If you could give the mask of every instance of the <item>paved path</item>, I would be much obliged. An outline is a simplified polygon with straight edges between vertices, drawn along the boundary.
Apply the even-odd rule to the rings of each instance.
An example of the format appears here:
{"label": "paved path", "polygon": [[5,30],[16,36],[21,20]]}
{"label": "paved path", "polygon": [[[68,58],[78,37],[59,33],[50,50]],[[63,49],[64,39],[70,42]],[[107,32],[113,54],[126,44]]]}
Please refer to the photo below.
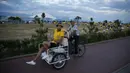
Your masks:
{"label": "paved path", "polygon": [[130,37],[129,37],[121,39],[112,41],[111,41],[104,43],[95,44],[87,46],[88,50],[87,48],[85,55],[81,58],[71,58],[68,62],[64,69],[58,71],[54,69],[46,63],[46,62],[39,59],[36,66],[27,65],[25,62],[28,61],[34,57],[27,57],[16,59],[11,60],[2,62],[0,64],[0,73],[111,73],[117,69],[121,67],[130,62]]}

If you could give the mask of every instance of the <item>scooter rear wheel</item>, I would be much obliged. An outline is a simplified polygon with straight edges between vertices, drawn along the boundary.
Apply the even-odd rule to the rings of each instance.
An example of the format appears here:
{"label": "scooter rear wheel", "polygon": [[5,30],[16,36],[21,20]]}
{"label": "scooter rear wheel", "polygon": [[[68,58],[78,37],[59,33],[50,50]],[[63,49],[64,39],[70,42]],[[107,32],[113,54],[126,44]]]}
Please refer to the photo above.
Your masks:
{"label": "scooter rear wheel", "polygon": [[80,57],[82,57],[85,53],[86,49],[85,45],[79,45],[78,48],[78,52],[77,56]]}

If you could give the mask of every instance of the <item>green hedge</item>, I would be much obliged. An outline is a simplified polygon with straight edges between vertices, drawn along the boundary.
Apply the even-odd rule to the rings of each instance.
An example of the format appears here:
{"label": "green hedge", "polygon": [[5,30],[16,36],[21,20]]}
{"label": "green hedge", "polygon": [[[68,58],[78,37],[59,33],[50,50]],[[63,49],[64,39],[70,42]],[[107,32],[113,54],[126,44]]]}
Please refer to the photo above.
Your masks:
{"label": "green hedge", "polygon": [[[89,34],[91,35],[84,34],[80,36],[80,40],[81,42],[84,41],[86,43],[90,43],[97,42],[105,40],[113,39],[123,37],[130,36],[130,29],[129,29],[125,31],[120,31],[108,33],[99,33]],[[89,36],[91,37],[86,37]]]}
{"label": "green hedge", "polygon": [[[27,54],[34,53],[38,51],[38,44],[44,41],[46,39],[42,39],[38,38],[40,39],[36,38],[38,39],[31,39],[17,40],[0,40],[0,58],[12,57],[13,56]],[[97,42],[105,40],[117,38],[121,37],[130,36],[130,30],[125,30],[127,31],[114,32],[107,34],[109,33],[101,33],[93,34],[89,35],[91,37],[87,37],[88,35],[86,34],[81,35],[80,38],[80,42],[84,41],[84,43],[90,43]]]}
{"label": "green hedge", "polygon": [[41,41],[30,39],[25,39],[23,40],[1,40],[0,43],[0,58],[11,57],[13,56],[27,54],[34,53],[38,51],[38,44],[44,41],[40,40]]}

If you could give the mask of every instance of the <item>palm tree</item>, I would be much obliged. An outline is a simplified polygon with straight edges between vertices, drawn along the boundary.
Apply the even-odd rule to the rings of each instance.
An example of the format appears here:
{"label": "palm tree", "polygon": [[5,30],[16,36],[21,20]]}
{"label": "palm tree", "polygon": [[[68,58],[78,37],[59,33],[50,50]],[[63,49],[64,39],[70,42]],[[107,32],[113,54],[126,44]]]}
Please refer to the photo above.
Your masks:
{"label": "palm tree", "polygon": [[90,19],[92,23],[93,19],[93,18],[91,17]]}
{"label": "palm tree", "polygon": [[108,21],[106,20],[104,20],[104,23],[108,23]]}
{"label": "palm tree", "polygon": [[42,18],[42,24],[44,21],[45,15],[44,11],[41,16]]}
{"label": "palm tree", "polygon": [[2,18],[2,17],[1,15],[0,18],[0,22]]}
{"label": "palm tree", "polygon": [[79,20],[83,19],[79,16],[76,16],[75,19],[77,22],[78,24],[79,22]]}
{"label": "palm tree", "polygon": [[82,18],[80,16],[76,16],[75,18],[76,20],[80,20]]}
{"label": "palm tree", "polygon": [[45,17],[45,13],[43,12],[41,16],[42,16],[43,20]]}
{"label": "palm tree", "polygon": [[90,21],[90,25],[92,26],[94,24],[93,19],[91,16]]}
{"label": "palm tree", "polygon": [[43,12],[41,16],[42,18],[41,22],[43,23],[40,23],[40,26],[43,27],[44,17],[45,19],[45,13]]}

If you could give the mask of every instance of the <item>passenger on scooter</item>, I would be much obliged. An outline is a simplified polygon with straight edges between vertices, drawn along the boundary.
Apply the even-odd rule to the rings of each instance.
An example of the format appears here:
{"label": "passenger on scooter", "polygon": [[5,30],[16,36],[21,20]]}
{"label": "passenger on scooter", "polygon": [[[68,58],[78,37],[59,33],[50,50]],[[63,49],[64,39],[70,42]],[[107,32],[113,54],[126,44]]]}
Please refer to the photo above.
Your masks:
{"label": "passenger on scooter", "polygon": [[[30,62],[26,62],[26,63],[31,65],[35,65],[36,63],[37,58],[41,55],[41,52],[44,56],[45,54],[44,58],[47,57],[47,52],[48,48],[56,47],[60,45],[58,44],[62,44],[62,41],[64,37],[64,33],[63,26],[61,23],[55,26],[57,27],[54,31],[53,40],[51,42],[47,42],[43,43],[44,44],[40,47],[36,57],[31,61]],[[44,50],[44,54],[43,52]]]}

